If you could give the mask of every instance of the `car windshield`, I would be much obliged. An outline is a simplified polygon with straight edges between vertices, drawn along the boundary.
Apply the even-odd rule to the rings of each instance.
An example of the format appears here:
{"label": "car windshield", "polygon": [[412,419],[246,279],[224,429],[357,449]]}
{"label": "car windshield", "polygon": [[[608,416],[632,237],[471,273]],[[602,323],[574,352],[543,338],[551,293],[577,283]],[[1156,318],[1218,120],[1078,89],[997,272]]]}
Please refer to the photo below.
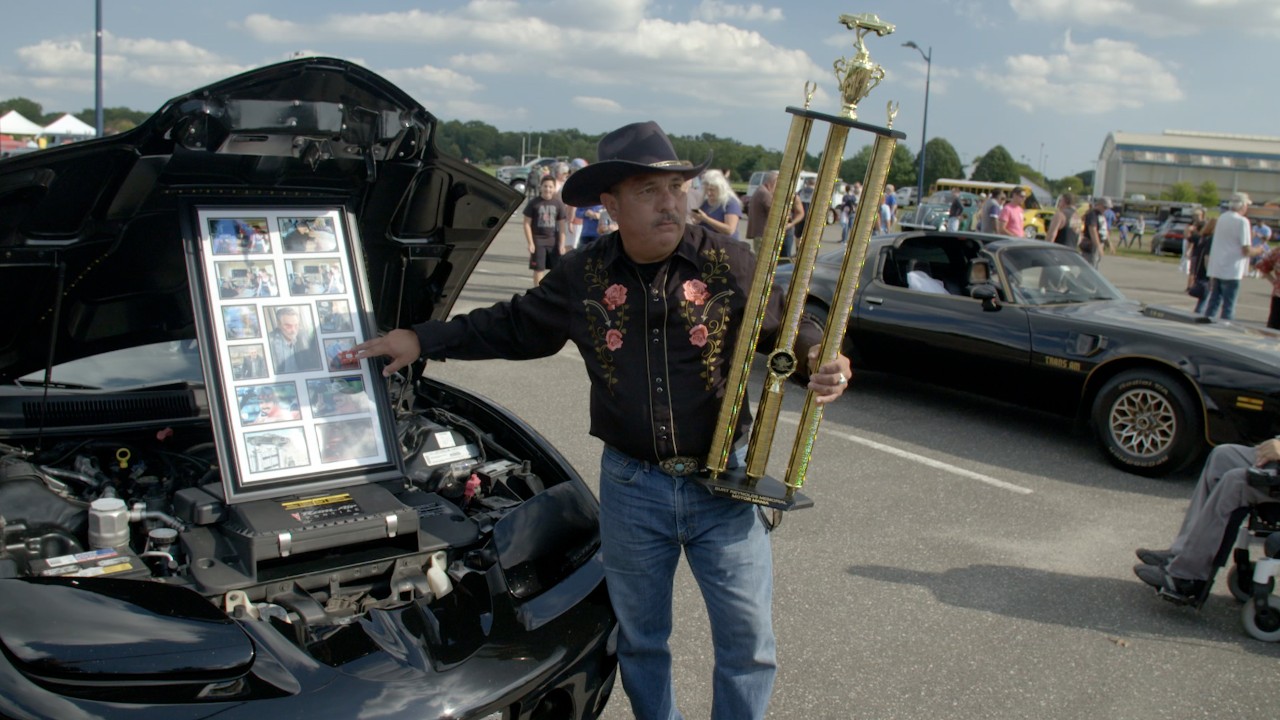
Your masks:
{"label": "car windshield", "polygon": [[1008,282],[1014,302],[1029,305],[1045,305],[1123,299],[1123,295],[1099,273],[1080,254],[1049,248],[1016,247],[1003,250],[998,255],[999,263]]}
{"label": "car windshield", "polygon": [[[92,389],[122,390],[178,383],[202,384],[204,379],[199,350],[196,340],[182,340],[122,349],[70,361],[53,367],[51,377],[52,385]],[[43,386],[45,373],[41,370],[22,376],[15,383],[21,386]]]}

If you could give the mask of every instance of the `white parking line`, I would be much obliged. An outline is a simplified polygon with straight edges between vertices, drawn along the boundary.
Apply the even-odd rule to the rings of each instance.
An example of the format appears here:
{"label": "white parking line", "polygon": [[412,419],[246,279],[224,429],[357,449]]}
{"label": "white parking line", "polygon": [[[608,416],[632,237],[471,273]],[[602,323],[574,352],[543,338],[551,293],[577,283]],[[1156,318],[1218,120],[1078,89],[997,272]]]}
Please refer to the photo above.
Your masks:
{"label": "white parking line", "polygon": [[[1031,494],[1033,490],[921,455],[875,441],[840,432],[827,429],[820,426],[818,432],[834,437],[852,442],[922,464],[984,483],[997,488],[1021,494]],[[799,425],[799,413],[784,411],[780,413],[779,419],[794,425]]]}

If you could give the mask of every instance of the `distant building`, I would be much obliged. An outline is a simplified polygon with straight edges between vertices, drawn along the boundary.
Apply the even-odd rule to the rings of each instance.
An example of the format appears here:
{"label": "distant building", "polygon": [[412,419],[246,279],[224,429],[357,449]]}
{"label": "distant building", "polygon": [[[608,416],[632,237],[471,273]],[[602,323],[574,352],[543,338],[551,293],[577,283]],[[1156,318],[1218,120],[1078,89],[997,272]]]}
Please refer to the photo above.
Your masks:
{"label": "distant building", "polygon": [[1173,184],[1186,181],[1197,188],[1207,180],[1218,186],[1220,199],[1225,199],[1237,191],[1248,193],[1256,204],[1280,198],[1280,137],[1255,136],[1202,132],[1166,130],[1161,134],[1114,132],[1107,135],[1098,160],[1093,194],[1114,198],[1127,198],[1137,194],[1156,199]]}

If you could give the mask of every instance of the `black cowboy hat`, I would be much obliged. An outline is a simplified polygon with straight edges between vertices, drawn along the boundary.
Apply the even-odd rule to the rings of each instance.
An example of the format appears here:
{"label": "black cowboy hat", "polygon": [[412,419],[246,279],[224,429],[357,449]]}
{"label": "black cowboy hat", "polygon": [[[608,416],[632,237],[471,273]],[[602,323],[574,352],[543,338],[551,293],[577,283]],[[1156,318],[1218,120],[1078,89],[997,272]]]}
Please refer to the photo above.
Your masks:
{"label": "black cowboy hat", "polygon": [[649,121],[627,125],[603,136],[597,145],[597,161],[572,173],[562,187],[561,197],[566,204],[577,207],[600,204],[599,195],[633,174],[654,172],[676,172],[688,179],[694,178],[710,165],[712,159],[710,153],[704,162],[696,166],[678,158],[668,136],[655,122]]}

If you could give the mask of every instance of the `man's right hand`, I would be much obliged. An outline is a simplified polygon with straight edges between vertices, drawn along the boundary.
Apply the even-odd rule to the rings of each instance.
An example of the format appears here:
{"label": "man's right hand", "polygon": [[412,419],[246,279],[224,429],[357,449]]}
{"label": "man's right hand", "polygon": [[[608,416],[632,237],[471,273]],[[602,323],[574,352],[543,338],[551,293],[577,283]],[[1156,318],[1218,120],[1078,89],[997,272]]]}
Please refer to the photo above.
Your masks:
{"label": "man's right hand", "polygon": [[1280,461],[1280,438],[1275,438],[1262,442],[1255,449],[1255,465],[1260,467],[1270,462]]}
{"label": "man's right hand", "polygon": [[358,359],[386,356],[392,358],[383,369],[383,376],[388,376],[420,358],[421,350],[417,335],[414,331],[405,329],[395,329],[384,335],[357,345],[352,349]]}

